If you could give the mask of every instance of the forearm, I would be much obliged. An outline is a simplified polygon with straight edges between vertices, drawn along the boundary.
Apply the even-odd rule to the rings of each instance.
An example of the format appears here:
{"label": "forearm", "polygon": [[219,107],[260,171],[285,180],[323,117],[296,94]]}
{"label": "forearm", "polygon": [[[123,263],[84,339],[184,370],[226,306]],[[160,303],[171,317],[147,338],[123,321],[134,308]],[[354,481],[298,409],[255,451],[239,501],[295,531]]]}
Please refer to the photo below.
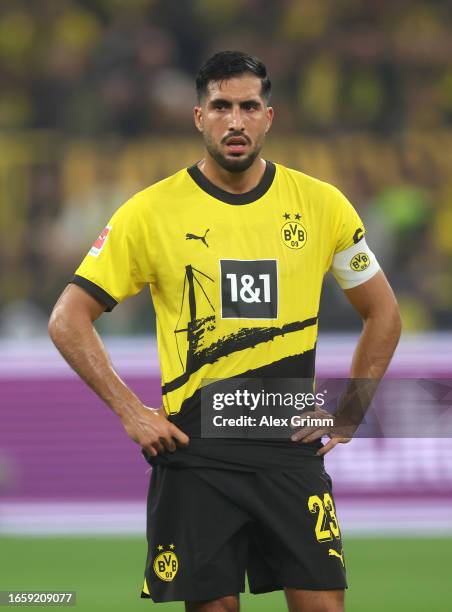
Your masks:
{"label": "forearm", "polygon": [[381,379],[383,376],[390,362],[400,337],[401,327],[398,309],[394,307],[391,311],[375,316],[370,316],[365,320],[362,332],[353,355],[350,374],[350,378],[369,379]]}
{"label": "forearm", "polygon": [[336,412],[336,432],[351,437],[362,422],[377,390],[380,381],[386,371],[398,342],[401,328],[398,310],[395,304],[393,308],[386,310],[383,315],[370,316],[365,319],[363,329],[353,356],[350,376]]}
{"label": "forearm", "polygon": [[90,319],[86,313],[79,313],[75,311],[68,312],[57,305],[55,308],[49,323],[49,335],[64,358],[75,371],[112,410],[122,418],[142,404],[135,394],[131,391],[114,370],[106,350]]}

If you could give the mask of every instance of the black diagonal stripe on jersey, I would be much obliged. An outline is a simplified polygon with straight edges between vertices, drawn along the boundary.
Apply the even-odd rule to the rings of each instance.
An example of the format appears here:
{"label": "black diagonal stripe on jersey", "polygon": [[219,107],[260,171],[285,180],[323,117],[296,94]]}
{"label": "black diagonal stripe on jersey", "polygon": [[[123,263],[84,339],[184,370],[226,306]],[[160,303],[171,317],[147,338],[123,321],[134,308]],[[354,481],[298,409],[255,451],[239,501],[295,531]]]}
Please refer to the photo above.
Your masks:
{"label": "black diagonal stripe on jersey", "polygon": [[162,393],[165,394],[181,387],[189,380],[191,374],[199,370],[202,366],[216,362],[219,358],[227,356],[235,352],[256,346],[272,340],[276,337],[285,335],[289,333],[299,331],[316,324],[318,319],[316,315],[303,321],[296,321],[286,324],[281,327],[264,327],[242,328],[237,332],[231,334],[221,339],[202,350],[190,355],[186,371],[181,375],[162,386]]}
{"label": "black diagonal stripe on jersey", "polygon": [[[302,353],[283,358],[279,360],[258,368],[246,371],[231,378],[266,378],[313,379],[315,371],[315,357],[316,347]],[[201,389],[199,389],[190,397],[185,399],[180,410],[177,414],[170,415],[169,418],[176,426],[181,428],[187,435],[200,438],[201,432]]]}

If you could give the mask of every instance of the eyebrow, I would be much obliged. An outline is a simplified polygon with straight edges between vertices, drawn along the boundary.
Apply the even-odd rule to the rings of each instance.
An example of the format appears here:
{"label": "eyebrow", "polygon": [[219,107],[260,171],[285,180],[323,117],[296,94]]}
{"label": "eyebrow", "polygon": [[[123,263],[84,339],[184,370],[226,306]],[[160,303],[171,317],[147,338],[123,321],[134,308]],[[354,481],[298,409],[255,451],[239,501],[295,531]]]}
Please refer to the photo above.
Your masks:
{"label": "eyebrow", "polygon": [[[240,102],[240,106],[250,105],[251,104],[257,107],[258,106],[262,106],[262,102],[259,99],[255,98],[251,98],[253,99],[244,100]],[[208,104],[210,105],[221,104],[225,105],[226,106],[231,106],[232,104],[230,100],[228,100],[221,98],[215,98],[217,99],[210,100]]]}

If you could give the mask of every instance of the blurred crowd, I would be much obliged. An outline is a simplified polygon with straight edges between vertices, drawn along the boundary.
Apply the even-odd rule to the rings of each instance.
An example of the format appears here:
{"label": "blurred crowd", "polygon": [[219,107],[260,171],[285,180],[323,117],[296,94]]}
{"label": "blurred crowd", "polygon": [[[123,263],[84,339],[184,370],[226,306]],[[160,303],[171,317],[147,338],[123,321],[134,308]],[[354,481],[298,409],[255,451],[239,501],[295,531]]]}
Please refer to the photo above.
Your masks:
{"label": "blurred crowd", "polygon": [[[452,13],[449,4],[424,1],[296,0],[42,0],[38,2],[18,0],[0,5],[0,336],[42,334],[50,307],[68,278],[115,208],[135,191],[199,159],[202,148],[192,126],[193,82],[198,66],[216,50],[239,49],[256,54],[266,62],[273,85],[276,118],[265,156],[337,184],[351,199],[367,223],[370,244],[377,253],[397,293],[408,331],[452,327],[452,172]],[[145,296],[132,300],[100,323],[108,332],[137,333],[154,329]],[[323,328],[346,330],[358,324],[332,283],[326,285],[321,319]]]}

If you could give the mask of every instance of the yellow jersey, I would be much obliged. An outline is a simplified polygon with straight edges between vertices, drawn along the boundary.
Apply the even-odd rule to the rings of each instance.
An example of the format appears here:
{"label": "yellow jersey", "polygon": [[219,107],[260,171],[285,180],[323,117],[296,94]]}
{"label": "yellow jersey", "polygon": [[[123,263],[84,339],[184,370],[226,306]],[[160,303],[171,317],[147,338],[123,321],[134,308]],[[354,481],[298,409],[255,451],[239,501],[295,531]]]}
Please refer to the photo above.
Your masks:
{"label": "yellow jersey", "polygon": [[[343,278],[353,277],[342,286],[353,286],[367,279],[378,267],[365,247],[363,223],[352,205],[337,188],[298,171],[268,161],[260,183],[248,193],[232,194],[213,185],[196,165],[184,169],[136,194],[117,210],[71,279],[111,310],[117,303],[149,286],[156,314],[158,351],[161,369],[163,405],[173,421],[190,435],[199,436],[198,418],[200,391],[210,380],[246,377],[313,378],[320,295],[324,276],[341,253],[347,253]],[[341,271],[338,263],[336,274],[340,283]]]}

